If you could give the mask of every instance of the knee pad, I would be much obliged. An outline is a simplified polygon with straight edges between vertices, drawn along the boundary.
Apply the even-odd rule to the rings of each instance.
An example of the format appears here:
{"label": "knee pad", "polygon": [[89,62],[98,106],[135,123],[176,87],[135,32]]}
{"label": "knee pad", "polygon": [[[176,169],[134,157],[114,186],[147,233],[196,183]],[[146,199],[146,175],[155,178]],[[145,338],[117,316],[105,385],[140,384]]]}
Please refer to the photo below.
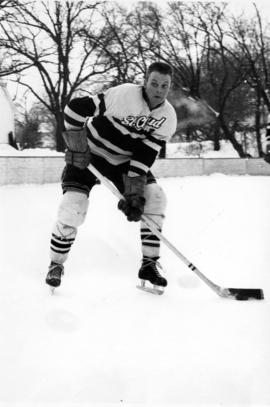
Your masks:
{"label": "knee pad", "polygon": [[76,228],[81,225],[84,221],[87,213],[89,202],[86,194],[72,191],[67,191],[63,196],[63,197],[58,210],[58,221],[65,225],[71,226]]}
{"label": "knee pad", "polygon": [[167,205],[167,201],[166,196],[162,188],[156,183],[152,183],[145,186],[145,191],[144,196],[146,200],[144,209],[144,213],[149,216],[154,220],[161,226],[163,219],[165,216],[165,210]]}

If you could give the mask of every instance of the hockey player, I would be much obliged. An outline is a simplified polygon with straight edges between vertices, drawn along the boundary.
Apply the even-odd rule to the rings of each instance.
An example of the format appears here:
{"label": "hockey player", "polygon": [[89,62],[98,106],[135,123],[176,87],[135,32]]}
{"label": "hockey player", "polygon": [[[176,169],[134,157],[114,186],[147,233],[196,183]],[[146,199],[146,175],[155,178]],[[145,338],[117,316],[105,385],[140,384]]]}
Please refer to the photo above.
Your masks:
{"label": "hockey player", "polygon": [[264,147],[264,160],[268,163],[270,164],[270,114],[268,114],[266,130],[265,140]]}
{"label": "hockey player", "polygon": [[[76,236],[78,228],[83,222],[87,214],[89,193],[97,180],[87,167],[90,162],[105,176],[112,181],[125,198],[119,201],[118,207],[126,216],[129,221],[140,221],[142,214],[148,214],[161,232],[166,204],[166,197],[150,170],[163,145],[175,132],[177,123],[175,110],[166,99],[172,82],[172,69],[167,63],[155,62],[149,66],[143,86],[129,83],[110,88],[104,92],[91,97],[75,98],[67,105],[64,112],[65,126],[64,138],[68,147],[65,157],[66,164],[62,176],[63,197],[58,210],[57,220],[52,232],[50,251],[51,262],[45,282],[52,287],[59,287],[64,270],[64,265]],[[138,275],[143,288],[146,280],[154,285],[153,292],[160,287],[166,287],[167,281],[159,272],[160,241],[141,221],[140,230],[142,253],[142,262]]]}

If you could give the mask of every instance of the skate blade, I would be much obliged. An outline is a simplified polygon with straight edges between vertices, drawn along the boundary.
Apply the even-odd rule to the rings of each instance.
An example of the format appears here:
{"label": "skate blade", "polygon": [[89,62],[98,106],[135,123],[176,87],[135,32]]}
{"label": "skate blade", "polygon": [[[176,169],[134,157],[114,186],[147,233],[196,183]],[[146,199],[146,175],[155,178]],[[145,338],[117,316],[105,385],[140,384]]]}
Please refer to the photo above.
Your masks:
{"label": "skate blade", "polygon": [[155,295],[162,295],[164,292],[164,288],[160,286],[154,285],[151,287],[145,285],[145,282],[146,281],[142,280],[140,285],[137,285],[136,287],[141,290]]}

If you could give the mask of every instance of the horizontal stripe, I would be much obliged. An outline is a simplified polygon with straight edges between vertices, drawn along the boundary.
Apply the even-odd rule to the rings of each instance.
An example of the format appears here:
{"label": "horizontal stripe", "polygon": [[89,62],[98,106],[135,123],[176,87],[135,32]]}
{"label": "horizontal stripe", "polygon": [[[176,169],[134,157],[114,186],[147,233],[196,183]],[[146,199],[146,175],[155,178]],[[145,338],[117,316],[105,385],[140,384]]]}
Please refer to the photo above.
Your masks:
{"label": "horizontal stripe", "polygon": [[138,168],[132,166],[131,165],[127,175],[131,177],[137,176],[140,175],[145,175],[145,171],[141,170]]}
{"label": "horizontal stripe", "polygon": [[152,243],[144,242],[143,240],[142,245],[142,246],[153,247],[160,247],[160,243]]}
{"label": "horizontal stripe", "polygon": [[95,129],[101,138],[107,141],[121,149],[130,152],[134,152],[138,143],[138,141],[132,138],[129,133],[123,134],[120,130],[115,127],[108,117],[104,116],[92,117],[91,124]]}
{"label": "horizontal stripe", "polygon": [[74,238],[69,238],[58,236],[53,233],[52,232],[52,237],[55,239],[59,241],[72,242],[76,239]]}
{"label": "horizontal stripe", "polygon": [[78,130],[83,128],[80,126],[76,126],[69,123],[65,121],[64,122],[64,129],[67,130]]}
{"label": "horizontal stripe", "polygon": [[83,127],[83,123],[80,121],[78,121],[64,114],[64,123],[66,130],[73,128],[81,128]]}
{"label": "horizontal stripe", "polygon": [[144,135],[140,134],[138,134],[132,131],[132,129],[127,129],[126,126],[122,125],[120,121],[113,117],[107,117],[111,122],[115,128],[119,130],[123,135],[128,135],[134,139],[144,139],[145,137]]}
{"label": "horizontal stripe", "polygon": [[[139,175],[141,174],[138,174],[138,172],[131,171],[129,170],[127,175],[130,177],[137,177]],[[141,175],[145,174],[143,173],[143,171]]]}
{"label": "horizontal stripe", "polygon": [[67,117],[72,119],[78,122],[84,123],[85,121],[85,116],[82,116],[79,114],[70,109],[69,105],[68,107],[67,105],[64,110],[65,117],[66,115]]}
{"label": "horizontal stripe", "polygon": [[[122,149],[117,146],[106,139],[100,136],[94,127],[94,125],[93,127],[90,121],[88,124],[88,127],[91,133],[91,135],[89,135],[89,137],[92,141],[96,142],[96,140],[107,149],[122,155],[126,155],[131,156],[132,154],[132,152],[127,150]],[[94,138],[95,140],[95,141],[93,140]],[[91,136],[92,134],[92,138]]]}
{"label": "horizontal stripe", "polygon": [[154,135],[149,135],[148,140],[152,142],[161,146],[162,147],[164,145],[165,141],[164,139],[160,139],[159,137],[155,137]]}
{"label": "horizontal stripe", "polygon": [[55,247],[64,249],[66,248],[70,248],[73,242],[67,243],[63,243],[55,240],[51,240],[50,244],[51,242],[51,246],[52,245]]}
{"label": "horizontal stripe", "polygon": [[131,160],[130,165],[130,167],[138,169],[146,173],[147,171],[148,173],[149,167],[140,162],[136,160]]}
{"label": "horizontal stripe", "polygon": [[[141,233],[146,233],[144,232],[152,233],[152,231],[150,229],[143,227],[140,229]],[[161,228],[157,228],[157,230],[161,232]]]}
{"label": "horizontal stripe", "polygon": [[71,181],[71,182],[64,181],[62,184],[63,191],[64,190],[71,190],[75,191],[86,192],[88,194],[90,192],[90,188],[87,185],[74,182]]}
{"label": "horizontal stripe", "polygon": [[144,241],[148,240],[146,241],[160,241],[160,240],[157,236],[153,235],[141,235],[141,237]]}
{"label": "horizontal stripe", "polygon": [[160,151],[161,147],[160,145],[151,141],[147,139],[146,139],[142,141],[144,142],[142,143],[146,143],[145,144],[158,152]]}
{"label": "horizontal stripe", "polygon": [[114,165],[118,165],[127,162],[129,159],[130,158],[118,155],[114,155],[110,154],[107,150],[97,147],[92,141],[89,141],[90,146],[90,150],[95,154],[103,158],[111,164]]}
{"label": "horizontal stripe", "polygon": [[61,250],[55,249],[55,248],[51,246],[51,250],[56,253],[62,254],[66,254],[69,253],[70,250],[69,249],[67,250]]}

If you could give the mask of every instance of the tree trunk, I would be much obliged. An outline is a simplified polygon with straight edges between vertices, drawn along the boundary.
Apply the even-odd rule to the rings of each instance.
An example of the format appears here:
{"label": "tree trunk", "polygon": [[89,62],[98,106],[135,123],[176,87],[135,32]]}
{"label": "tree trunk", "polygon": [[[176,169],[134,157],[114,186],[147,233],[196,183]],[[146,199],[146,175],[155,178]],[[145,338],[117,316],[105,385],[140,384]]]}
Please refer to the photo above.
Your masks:
{"label": "tree trunk", "polygon": [[261,157],[263,156],[263,151],[262,147],[260,130],[261,116],[261,102],[260,91],[261,90],[257,89],[256,112],[255,110],[255,121],[256,137],[258,153],[258,156]]}
{"label": "tree trunk", "polygon": [[236,139],[234,135],[235,134],[231,132],[224,121],[220,118],[220,122],[221,128],[222,129],[225,136],[231,143],[234,148],[237,152],[240,158],[246,158],[247,156],[248,155],[244,152],[243,147]]}
{"label": "tree trunk", "polygon": [[64,128],[63,119],[63,114],[60,113],[60,114],[56,116],[56,132],[55,136],[56,142],[56,151],[60,152],[64,152],[65,148],[66,148],[64,140],[62,134]]}
{"label": "tree trunk", "polygon": [[213,129],[213,137],[214,151],[220,151],[220,141],[219,126],[218,122],[214,124]]}
{"label": "tree trunk", "polygon": [[258,152],[258,156],[261,157],[263,156],[263,151],[261,139],[260,126],[260,112],[258,111],[256,111],[255,118],[256,137],[257,147]]}

